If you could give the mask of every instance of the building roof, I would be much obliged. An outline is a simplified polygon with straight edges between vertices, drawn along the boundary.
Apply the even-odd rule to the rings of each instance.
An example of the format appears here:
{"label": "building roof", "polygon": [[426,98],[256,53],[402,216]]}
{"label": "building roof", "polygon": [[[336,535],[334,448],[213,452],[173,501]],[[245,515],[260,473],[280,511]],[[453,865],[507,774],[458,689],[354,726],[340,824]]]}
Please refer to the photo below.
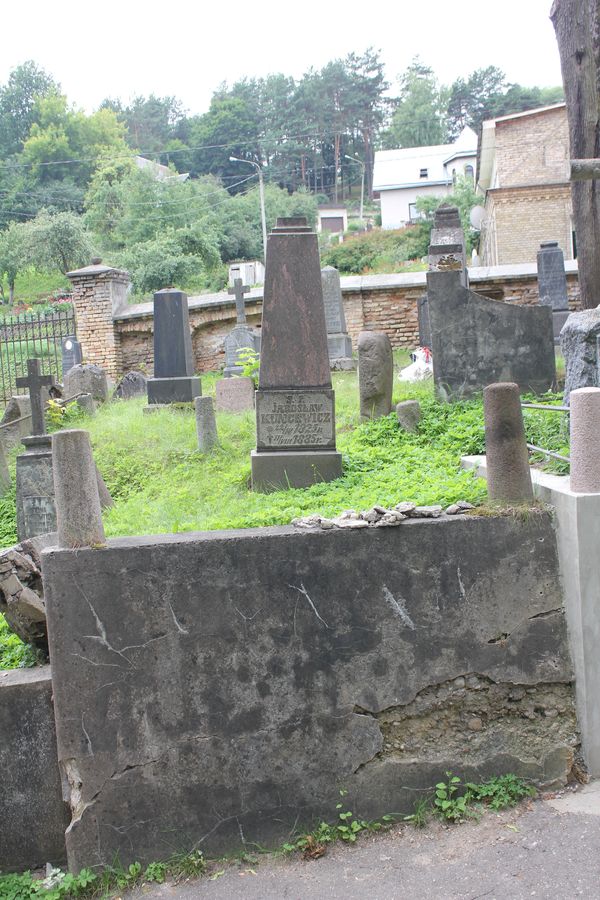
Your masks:
{"label": "building roof", "polygon": [[[458,157],[477,156],[477,135],[467,125],[454,143],[422,147],[403,148],[376,152],[374,167],[373,190],[382,191],[424,185],[437,185],[450,183],[451,175],[446,167],[449,162]],[[421,178],[421,172],[425,168],[428,174]]]}
{"label": "building roof", "polygon": [[566,108],[564,101],[559,103],[485,120],[482,124],[481,140],[479,150],[477,181],[478,188],[483,192],[487,191],[491,186],[494,168],[495,146],[495,132],[497,125],[509,121],[543,114]]}
{"label": "building roof", "polygon": [[154,161],[141,156],[136,156],[134,160],[136,165],[139,169],[147,171],[154,176],[156,180],[161,181],[175,180],[180,181],[186,181],[189,177],[189,173],[181,174],[175,173],[167,167]]}

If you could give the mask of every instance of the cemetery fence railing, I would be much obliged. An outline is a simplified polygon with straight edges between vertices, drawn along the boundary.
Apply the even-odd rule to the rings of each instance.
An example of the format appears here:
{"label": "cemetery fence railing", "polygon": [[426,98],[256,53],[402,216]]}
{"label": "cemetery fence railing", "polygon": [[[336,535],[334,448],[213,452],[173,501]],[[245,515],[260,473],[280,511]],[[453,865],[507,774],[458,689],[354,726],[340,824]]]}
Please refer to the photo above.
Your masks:
{"label": "cemetery fence railing", "polygon": [[72,307],[38,312],[27,312],[0,320],[0,402],[5,403],[17,392],[16,378],[27,374],[27,358],[40,358],[42,374],[53,374],[58,381],[62,381],[62,338],[76,335],[75,313]]}

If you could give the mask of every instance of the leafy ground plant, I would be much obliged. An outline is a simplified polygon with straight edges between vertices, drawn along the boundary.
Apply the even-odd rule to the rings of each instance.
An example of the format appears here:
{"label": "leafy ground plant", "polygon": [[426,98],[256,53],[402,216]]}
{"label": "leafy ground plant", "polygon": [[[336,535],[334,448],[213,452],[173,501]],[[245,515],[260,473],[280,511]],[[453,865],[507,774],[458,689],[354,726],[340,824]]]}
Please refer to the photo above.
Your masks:
{"label": "leafy ground plant", "polygon": [[471,782],[463,783],[460,777],[454,775],[450,772],[446,772],[446,781],[440,781],[435,787],[435,795],[419,799],[416,803],[414,814],[405,817],[404,821],[410,822],[416,827],[424,827],[431,813],[445,821],[456,823],[462,822],[471,817],[477,817],[484,807],[496,811],[515,805],[522,800],[536,796],[535,788],[516,775],[510,774],[494,777],[479,784]]}

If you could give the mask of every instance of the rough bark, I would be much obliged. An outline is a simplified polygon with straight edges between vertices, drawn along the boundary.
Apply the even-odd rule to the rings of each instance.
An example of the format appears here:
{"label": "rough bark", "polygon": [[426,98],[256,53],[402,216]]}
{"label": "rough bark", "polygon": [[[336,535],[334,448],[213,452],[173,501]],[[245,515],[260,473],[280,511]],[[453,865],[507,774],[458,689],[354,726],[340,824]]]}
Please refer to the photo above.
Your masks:
{"label": "rough bark", "polygon": [[[600,59],[600,0],[554,0],[550,15],[555,30],[559,51],[568,114],[571,158],[580,160],[600,158],[600,111],[599,107]],[[595,180],[579,180],[572,183],[573,218],[576,236],[581,300],[583,308],[592,308],[600,304],[600,184]]]}

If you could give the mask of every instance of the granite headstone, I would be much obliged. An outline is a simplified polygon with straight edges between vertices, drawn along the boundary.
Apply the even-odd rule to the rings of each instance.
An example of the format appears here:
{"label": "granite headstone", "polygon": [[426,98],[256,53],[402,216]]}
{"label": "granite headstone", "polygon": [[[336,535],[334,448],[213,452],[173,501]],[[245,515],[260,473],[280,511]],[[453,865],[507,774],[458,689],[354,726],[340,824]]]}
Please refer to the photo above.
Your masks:
{"label": "granite headstone", "polygon": [[224,340],[225,360],[224,376],[228,378],[234,375],[241,375],[243,371],[243,365],[239,357],[239,350],[249,349],[259,353],[260,347],[260,338],[257,332],[246,323],[244,294],[250,290],[249,285],[244,285],[241,278],[235,278],[233,287],[228,289],[228,293],[235,295],[236,311],[236,325]]}
{"label": "granite headstone", "polygon": [[[435,272],[460,271],[460,283],[465,287],[469,287],[466,247],[464,233],[460,219],[458,208],[447,204],[443,204],[434,212],[434,222],[430,238],[430,243],[428,251],[428,271]],[[428,297],[426,293],[417,303],[419,335],[420,346],[432,348],[432,340],[428,301]]]}
{"label": "granite headstone", "polygon": [[387,334],[379,332],[364,331],[359,334],[358,343],[360,409],[360,417],[361,421],[378,418],[390,414],[392,407],[393,375],[393,359],[391,343]]}
{"label": "granite headstone", "polygon": [[327,341],[330,364],[332,369],[347,369],[354,368],[354,363],[352,359],[352,341],[347,331],[339,271],[331,266],[326,266],[321,271],[324,307],[327,331]]}
{"label": "granite headstone", "polygon": [[541,243],[537,256],[538,286],[539,302],[545,306],[552,308],[554,339],[558,345],[561,330],[569,314],[568,294],[563,252],[556,241],[546,241]]}
{"label": "granite headstone", "polygon": [[153,405],[166,405],[176,403],[192,403],[196,397],[201,395],[201,383],[199,378],[194,375],[194,367],[187,296],[184,292],[171,289],[166,289],[154,293],[154,335],[153,339],[154,351],[154,377],[148,380],[148,404]]}
{"label": "granite headstone", "polygon": [[75,366],[82,363],[82,350],[81,343],[77,340],[75,335],[68,335],[62,339],[61,345],[62,363],[62,375],[64,379],[68,371]]}
{"label": "granite headstone", "polygon": [[565,377],[564,402],[568,404],[571,391],[582,388],[591,387],[600,387],[600,356],[599,352],[600,334],[600,308],[577,311],[570,314],[560,333],[560,343],[565,363]]}
{"label": "granite headstone", "polygon": [[255,490],[268,491],[291,487],[305,487],[317,481],[329,481],[341,476],[341,455],[335,449],[335,413],[327,344],[327,337],[317,236],[302,217],[280,218],[268,239],[262,322],[262,348],[258,390],[255,397],[257,421],[257,448],[252,453],[252,485]]}

